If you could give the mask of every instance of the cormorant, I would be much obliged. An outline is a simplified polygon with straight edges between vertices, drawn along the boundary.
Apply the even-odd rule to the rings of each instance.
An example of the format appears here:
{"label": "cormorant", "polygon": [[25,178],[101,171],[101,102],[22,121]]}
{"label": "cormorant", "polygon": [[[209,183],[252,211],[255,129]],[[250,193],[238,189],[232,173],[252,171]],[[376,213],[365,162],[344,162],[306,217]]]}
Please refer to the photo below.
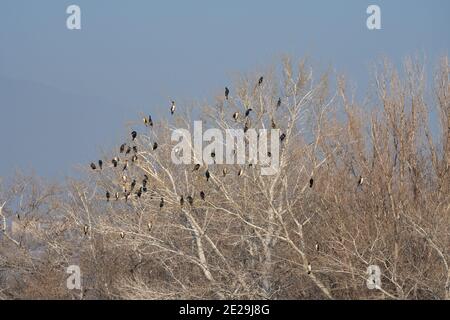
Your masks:
{"label": "cormorant", "polygon": [[96,170],[96,165],[93,163],[91,163],[90,166],[92,170]]}
{"label": "cormorant", "polygon": [[200,164],[196,164],[194,167],[193,171],[198,171],[199,170],[201,165]]}
{"label": "cormorant", "polygon": [[206,196],[203,190],[202,192],[201,190],[200,195],[201,199],[204,201],[205,200],[205,196]]}
{"label": "cormorant", "polygon": [[134,153],[138,153],[138,149],[137,146],[133,146],[132,149]]}
{"label": "cormorant", "polygon": [[261,86],[263,82],[264,79],[263,76],[261,76],[258,81],[258,85]]}
{"label": "cormorant", "polygon": [[364,178],[361,176],[360,176],[358,181],[358,185],[362,185],[364,182]]}
{"label": "cormorant", "polygon": [[233,117],[234,120],[237,121],[239,117],[239,112],[235,112],[232,117]]}
{"label": "cormorant", "polygon": [[133,191],[136,185],[136,181],[134,178],[131,184],[131,188],[130,191]]}
{"label": "cormorant", "polygon": [[250,114],[250,112],[254,111],[250,108],[248,109],[247,109],[245,113],[245,117],[248,117]]}
{"label": "cormorant", "polygon": [[123,153],[125,151],[126,143],[125,143],[121,145],[120,148],[120,153]]}
{"label": "cormorant", "polygon": [[210,175],[210,174],[209,170],[206,170],[205,174],[207,181],[209,181]]}
{"label": "cormorant", "polygon": [[175,101],[172,101],[171,109],[170,109],[172,116],[174,114],[176,107]]}
{"label": "cormorant", "polygon": [[156,150],[158,147],[158,143],[156,142],[154,142],[153,146],[153,150]]}
{"label": "cormorant", "polygon": [[131,135],[132,137],[133,142],[135,140],[137,136],[137,132],[136,131],[132,131]]}
{"label": "cormorant", "polygon": [[230,92],[228,88],[226,86],[225,88],[225,97],[227,101],[228,99],[228,97]]}
{"label": "cormorant", "polygon": [[111,196],[108,190],[106,193],[106,198],[108,203],[110,200],[110,196]]}
{"label": "cormorant", "polygon": [[309,181],[309,187],[312,188],[314,183],[314,179],[312,177]]}
{"label": "cormorant", "polygon": [[164,199],[165,198],[161,197],[161,200],[159,205],[160,209],[163,208],[164,204]]}
{"label": "cormorant", "polygon": [[282,135],[281,133],[280,140],[282,143],[286,137],[286,135],[284,132]]}
{"label": "cormorant", "polygon": [[277,108],[279,108],[280,107],[282,102],[280,97],[277,102]]}
{"label": "cormorant", "polygon": [[101,160],[100,161],[99,159],[98,164],[101,171],[103,166],[103,161]]}

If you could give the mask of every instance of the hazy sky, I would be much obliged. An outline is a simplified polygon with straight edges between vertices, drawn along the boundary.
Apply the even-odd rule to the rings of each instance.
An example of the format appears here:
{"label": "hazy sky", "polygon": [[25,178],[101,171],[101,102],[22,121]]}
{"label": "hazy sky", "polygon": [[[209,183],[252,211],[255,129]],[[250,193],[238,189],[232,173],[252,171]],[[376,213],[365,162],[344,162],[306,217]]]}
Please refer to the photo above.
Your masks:
{"label": "hazy sky", "polygon": [[[16,169],[52,177],[62,177],[73,172],[74,165],[97,159],[100,153],[117,143],[127,131],[126,122],[141,118],[140,111],[166,117],[171,97],[179,102],[209,99],[223,90],[237,72],[251,72],[278,61],[282,55],[289,54],[295,58],[309,56],[314,63],[324,68],[332,65],[340,72],[345,72],[364,93],[371,63],[385,54],[397,64],[407,55],[424,54],[432,66],[440,55],[448,54],[450,43],[450,0],[376,0],[244,1],[230,0],[226,1],[70,0],[0,0],[0,176],[8,176]],[[82,30],[72,32],[66,28],[66,8],[72,4],[80,5],[82,13]],[[366,26],[366,9],[371,3],[381,6],[382,30],[369,31]]]}

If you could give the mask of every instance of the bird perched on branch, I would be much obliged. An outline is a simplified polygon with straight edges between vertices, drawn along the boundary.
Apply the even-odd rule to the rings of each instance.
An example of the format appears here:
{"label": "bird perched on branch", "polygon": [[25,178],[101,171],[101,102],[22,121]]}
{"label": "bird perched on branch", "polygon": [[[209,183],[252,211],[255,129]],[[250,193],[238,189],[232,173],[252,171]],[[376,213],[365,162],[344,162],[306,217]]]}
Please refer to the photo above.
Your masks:
{"label": "bird perched on branch", "polygon": [[254,111],[250,108],[248,109],[247,109],[245,113],[245,117],[248,117],[250,114],[250,112]]}
{"label": "bird perched on branch", "polygon": [[164,202],[165,204],[164,199],[162,196],[160,202],[159,208],[160,206],[160,209],[164,207]]}
{"label": "bird perched on branch", "polygon": [[200,194],[201,199],[204,201],[206,196],[204,191],[201,191]]}
{"label": "bird perched on branch", "polygon": [[207,171],[206,169],[205,176],[207,180],[208,182],[210,178],[210,173],[208,169]]}
{"label": "bird perched on branch", "polygon": [[138,152],[138,150],[137,146],[133,146],[132,149],[135,154],[139,153]]}
{"label": "bird perched on branch", "polygon": [[309,183],[309,187],[312,188],[314,183],[314,179],[312,178],[310,178]]}
{"label": "bird perched on branch", "polygon": [[91,163],[90,166],[92,170],[96,170],[96,165],[93,163]]}
{"label": "bird perched on branch", "polygon": [[282,135],[281,133],[280,140],[282,142],[285,140],[286,136],[286,135],[284,132]]}
{"label": "bird perched on branch", "polygon": [[277,102],[277,110],[281,105],[282,101],[280,97]]}
{"label": "bird perched on branch", "polygon": [[89,226],[88,225],[84,225],[83,229],[84,235],[87,235],[89,230]]}
{"label": "bird perched on branch", "polygon": [[131,153],[131,147],[128,147],[125,154],[127,155]]}
{"label": "bird perched on branch", "polygon": [[112,160],[112,163],[114,167],[117,167],[120,160],[118,157],[114,157]]}
{"label": "bird perched on branch", "polygon": [[101,160],[100,161],[99,159],[98,164],[101,171],[103,166],[103,161]]}
{"label": "bird perched on branch", "polygon": [[106,192],[106,197],[108,203],[110,200],[110,198],[111,196],[109,191]]}
{"label": "bird perched on branch", "polygon": [[125,151],[126,143],[125,143],[121,145],[120,148],[120,153],[123,153]]}
{"label": "bird perched on branch", "polygon": [[131,135],[132,137],[133,142],[135,140],[137,136],[137,132],[136,131],[132,131]]}
{"label": "bird perched on branch", "polygon": [[176,109],[176,106],[175,101],[170,102],[172,103],[170,110],[171,114],[172,115],[173,115]]}
{"label": "bird perched on branch", "polygon": [[159,143],[155,142],[154,141],[153,148],[152,147],[153,151],[157,149],[158,148],[158,144]]}
{"label": "bird perched on branch", "polygon": [[233,117],[234,120],[237,121],[239,117],[239,112],[235,112],[232,117]]}
{"label": "bird perched on branch", "polygon": [[199,170],[201,165],[200,164],[196,164],[194,167],[193,171],[198,171]]}
{"label": "bird perched on branch", "polygon": [[258,85],[261,86],[263,82],[264,78],[265,77],[261,76],[258,81]]}
{"label": "bird perched on branch", "polygon": [[228,100],[229,94],[230,92],[228,88],[226,86],[225,88],[225,96],[226,100]]}

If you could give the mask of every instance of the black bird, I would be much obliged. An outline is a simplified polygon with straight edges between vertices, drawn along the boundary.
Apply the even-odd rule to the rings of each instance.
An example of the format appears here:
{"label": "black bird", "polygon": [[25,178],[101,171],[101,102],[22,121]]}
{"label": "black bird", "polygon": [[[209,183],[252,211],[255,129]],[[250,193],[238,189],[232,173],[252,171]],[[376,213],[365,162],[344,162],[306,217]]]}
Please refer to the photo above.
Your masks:
{"label": "black bird", "polygon": [[110,200],[110,196],[111,196],[108,190],[106,193],[106,198],[108,203]]}
{"label": "black bird", "polygon": [[126,155],[130,154],[131,152],[131,147],[128,147],[126,151]]}
{"label": "black bird", "polygon": [[233,117],[234,120],[237,121],[239,117],[239,112],[235,112],[232,117]]}
{"label": "black bird", "polygon": [[160,209],[163,208],[164,204],[164,198],[161,197],[160,206],[159,204]]}
{"label": "black bird", "polygon": [[100,161],[99,159],[98,164],[101,171],[103,166],[103,161],[101,160]]}
{"label": "black bird", "polygon": [[115,168],[116,168],[118,164],[118,160],[119,159],[115,158],[113,160],[112,158],[112,163],[114,167]]}
{"label": "black bird", "polygon": [[135,140],[137,136],[137,132],[136,131],[132,131],[131,135],[132,137],[133,142]]}
{"label": "black bird", "polygon": [[272,154],[269,150],[267,153],[268,157],[271,157],[272,155]]}
{"label": "black bird", "polygon": [[314,179],[312,177],[309,181],[309,187],[312,188],[314,183]]}
{"label": "black bird", "polygon": [[92,170],[96,170],[96,165],[93,163],[91,163],[90,166]]}
{"label": "black bird", "polygon": [[205,174],[207,181],[209,181],[210,175],[210,174],[209,170],[206,170]]}
{"label": "black bird", "polygon": [[204,192],[202,191],[201,190],[200,195],[201,199],[204,201],[205,200],[205,196],[206,196]]}
{"label": "black bird", "polygon": [[170,109],[172,116],[174,114],[176,107],[175,101],[172,101],[171,109]]}
{"label": "black bird", "polygon": [[151,116],[149,115],[148,119],[148,123],[150,127],[153,127],[153,121]]}
{"label": "black bird", "polygon": [[280,97],[277,102],[277,108],[279,108],[280,107],[282,102]]}
{"label": "black bird", "polygon": [[284,132],[280,137],[280,141],[283,142],[286,137],[286,135]]}
{"label": "black bird", "polygon": [[263,76],[261,76],[258,81],[258,85],[261,86],[263,82],[264,79]]}
{"label": "black bird", "polygon": [[194,167],[193,171],[198,171],[200,168],[200,164],[196,164]]}
{"label": "black bird", "polygon": [[125,151],[126,143],[125,143],[121,145],[120,148],[120,153],[123,153]]}
{"label": "black bird", "polygon": [[143,178],[142,185],[144,188],[147,186],[148,180],[144,179]]}
{"label": "black bird", "polygon": [[149,178],[147,174],[142,175],[144,176],[144,181],[145,179],[148,183]]}
{"label": "black bird", "polygon": [[132,149],[134,153],[138,153],[138,149],[137,146],[133,146]]}
{"label": "black bird", "polygon": [[211,157],[214,159],[216,155],[216,153],[215,152],[211,152]]}
{"label": "black bird", "polygon": [[142,187],[137,191],[136,196],[139,198],[141,198],[143,190]]}
{"label": "black bird", "polygon": [[89,226],[88,225],[84,225],[83,230],[84,234],[87,235],[89,230]]}
{"label": "black bird", "polygon": [[247,109],[245,113],[245,117],[248,117],[250,114],[250,112],[254,111],[250,108],[248,109]]}
{"label": "black bird", "polygon": [[136,184],[136,180],[134,179],[131,184],[131,188],[130,191],[133,191],[134,187],[135,189]]}
{"label": "black bird", "polygon": [[180,198],[180,206],[182,207],[184,204],[184,198],[182,195]]}
{"label": "black bird", "polygon": [[156,150],[158,147],[158,145],[156,141],[153,145],[153,150]]}
{"label": "black bird", "polygon": [[228,88],[226,86],[225,88],[225,97],[227,101],[228,99],[228,97],[230,92]]}
{"label": "black bird", "polygon": [[194,200],[192,196],[188,196],[187,198],[188,202],[192,207]]}

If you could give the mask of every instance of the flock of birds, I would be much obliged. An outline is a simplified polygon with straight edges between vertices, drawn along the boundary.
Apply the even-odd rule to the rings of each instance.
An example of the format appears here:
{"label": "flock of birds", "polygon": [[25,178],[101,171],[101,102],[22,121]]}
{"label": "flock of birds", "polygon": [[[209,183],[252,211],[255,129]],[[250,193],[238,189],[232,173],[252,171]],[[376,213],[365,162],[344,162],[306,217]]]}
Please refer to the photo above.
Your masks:
{"label": "flock of birds", "polygon": [[[138,161],[138,147],[133,144],[137,138],[138,134],[136,131],[131,131],[131,143],[123,143],[119,148],[120,155],[125,155],[126,158],[131,156],[131,159],[125,159],[121,168],[123,173],[122,177],[123,191],[123,196],[126,203],[134,191],[136,198],[141,198],[142,195],[148,191],[147,187],[149,180],[148,175],[144,174],[138,189],[137,186],[137,181],[134,177],[128,187],[127,183],[129,179],[125,173],[128,169],[130,164]],[[182,194],[179,199],[180,206],[183,207],[186,201],[192,207],[194,203],[194,197],[190,195],[185,198]],[[244,133],[248,130],[250,126],[249,118],[250,114],[253,110],[249,107],[245,112],[245,118]],[[98,160],[97,164],[93,162],[90,164],[90,168],[95,171],[99,170],[103,170],[104,164],[103,160]],[[116,192],[112,195],[108,189],[105,194],[108,203],[114,195],[116,201],[120,199],[120,193]],[[151,115],[142,119],[146,127],[153,127],[154,123]],[[118,168],[122,160],[117,156],[111,160],[112,168]],[[176,110],[176,105],[175,101],[171,101],[170,112],[173,116]],[[160,197],[159,206],[160,210],[164,207],[165,203],[164,197]],[[229,100],[230,91],[228,87],[225,87],[225,99]],[[208,169],[205,170],[205,176],[207,183],[210,179],[211,175]],[[200,199],[206,201],[206,195],[204,191],[200,191]],[[237,122],[240,116],[239,112],[235,112],[232,117]],[[196,164],[193,169],[193,172],[200,171],[201,164]],[[314,179],[312,176],[309,181],[309,187],[313,189],[314,183]],[[286,139],[286,134],[282,133],[279,138],[282,143]],[[153,151],[157,150],[159,144],[155,141],[152,146]],[[260,77],[256,86],[261,86],[263,82],[264,78]],[[89,227],[85,224],[84,229],[84,234],[87,235],[89,231]],[[358,185],[363,185],[363,176],[359,177]],[[277,108],[283,104],[280,97],[277,102]],[[271,124],[273,129],[277,128],[275,122],[272,118]],[[222,171],[224,178],[228,173],[226,167]],[[238,177],[243,175],[242,167],[237,173]],[[213,151],[210,156],[215,159],[215,154]],[[120,237],[124,238],[125,234],[121,231]],[[268,152],[269,158],[272,154]],[[151,229],[150,224],[148,229]],[[318,251],[318,244],[316,248]]]}

